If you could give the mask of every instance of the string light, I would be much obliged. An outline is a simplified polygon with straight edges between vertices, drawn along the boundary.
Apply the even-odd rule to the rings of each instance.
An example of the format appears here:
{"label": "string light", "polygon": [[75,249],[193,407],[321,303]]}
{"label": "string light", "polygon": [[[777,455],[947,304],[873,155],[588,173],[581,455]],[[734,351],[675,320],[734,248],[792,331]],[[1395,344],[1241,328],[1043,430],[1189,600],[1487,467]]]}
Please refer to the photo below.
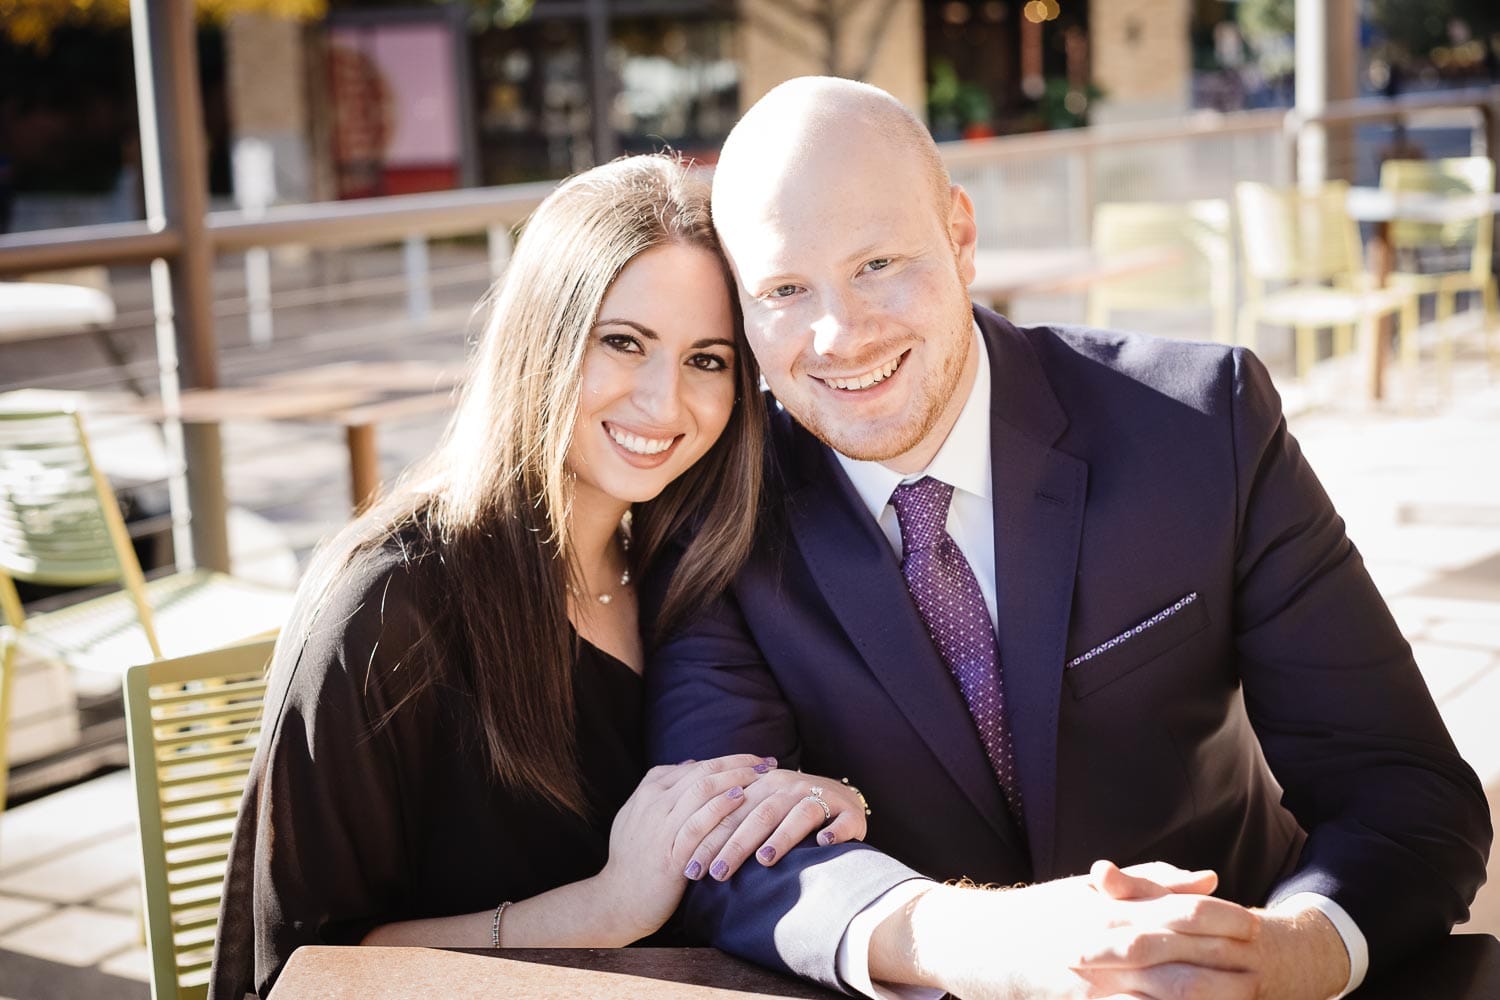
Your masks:
{"label": "string light", "polygon": [[1023,16],[1030,22],[1039,24],[1048,21],[1055,20],[1060,14],[1061,10],[1059,0],[1030,0],[1023,9]]}

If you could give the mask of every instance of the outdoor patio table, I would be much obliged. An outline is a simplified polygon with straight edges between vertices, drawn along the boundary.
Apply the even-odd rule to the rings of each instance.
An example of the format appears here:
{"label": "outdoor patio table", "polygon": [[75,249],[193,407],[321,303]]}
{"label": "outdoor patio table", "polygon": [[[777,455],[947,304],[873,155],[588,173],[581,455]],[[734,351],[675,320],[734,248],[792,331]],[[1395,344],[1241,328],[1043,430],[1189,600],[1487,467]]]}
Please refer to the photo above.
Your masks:
{"label": "outdoor patio table", "polygon": [[58,333],[103,326],[115,320],[115,306],[110,296],[101,290],[85,286],[44,282],[0,282],[0,342],[49,336]]}
{"label": "outdoor patio table", "polygon": [[[662,998],[666,1000],[769,997],[830,998],[838,994],[764,970],[710,948],[664,949],[516,949],[502,950],[307,946],[294,952],[272,992],[275,1000],[330,1000],[347,997],[397,997],[430,996],[491,998]],[[1500,942],[1488,934],[1462,934],[1449,937],[1351,994],[1351,1000],[1491,1000],[1500,995]]]}
{"label": "outdoor patio table", "polygon": [[970,286],[971,298],[988,304],[1002,314],[1008,313],[1014,299],[1023,295],[1081,291],[1094,284],[1144,274],[1169,267],[1181,261],[1181,253],[1169,247],[1151,247],[1118,254],[1100,255],[1087,247],[1058,248],[976,250],[974,260],[976,275]]}
{"label": "outdoor patio table", "polygon": [[48,338],[81,331],[87,332],[133,392],[144,396],[144,392],[128,368],[129,360],[123,347],[113,339],[109,327],[116,318],[115,303],[107,292],[91,286],[49,281],[0,281],[0,344]]}
{"label": "outdoor patio table", "polygon": [[413,948],[306,946],[294,951],[271,993],[275,1000],[328,1000],[343,997],[468,997],[515,1000],[530,998],[575,998],[593,1000],[702,1000],[733,997],[745,1000],[764,997],[835,998],[838,994],[764,970],[711,948],[445,950]]}
{"label": "outdoor patio table", "polygon": [[178,405],[169,409],[159,398],[128,405],[129,410],[158,420],[173,418],[189,423],[219,423],[239,421],[286,421],[331,422],[344,428],[350,464],[350,497],[356,513],[370,502],[379,491],[380,481],[375,433],[378,424],[444,411],[452,406],[451,391],[457,377],[452,369],[428,362],[344,362],[262,377],[240,387],[182,391]]}
{"label": "outdoor patio table", "polygon": [[[1377,288],[1386,288],[1393,265],[1394,254],[1390,239],[1390,225],[1396,221],[1440,224],[1470,220],[1486,214],[1500,213],[1500,194],[1471,194],[1457,195],[1410,191],[1397,192],[1373,187],[1351,187],[1346,200],[1346,208],[1350,217],[1360,222],[1374,223],[1370,249],[1370,263],[1374,283]],[[1379,334],[1363,344],[1366,392],[1367,399],[1378,401],[1383,398],[1389,334],[1384,321],[1378,326]]]}

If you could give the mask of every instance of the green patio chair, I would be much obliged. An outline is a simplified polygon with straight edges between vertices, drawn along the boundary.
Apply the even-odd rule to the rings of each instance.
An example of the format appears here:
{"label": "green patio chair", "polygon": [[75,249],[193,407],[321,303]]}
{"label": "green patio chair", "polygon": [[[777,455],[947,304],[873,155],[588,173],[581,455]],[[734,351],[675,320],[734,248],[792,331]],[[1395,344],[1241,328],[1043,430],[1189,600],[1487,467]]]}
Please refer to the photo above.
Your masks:
{"label": "green patio chair", "polygon": [[16,641],[15,630],[7,626],[0,625],[0,812],[6,800],[8,776],[8,759],[5,749],[8,745],[11,705],[14,689],[14,664],[13,649]]}
{"label": "green patio chair", "polygon": [[1230,239],[1231,215],[1227,201],[1211,199],[1177,203],[1136,202],[1099,204],[1094,214],[1093,250],[1102,257],[1155,248],[1168,248],[1180,254],[1180,261],[1146,275],[1091,284],[1088,301],[1088,324],[1105,328],[1114,310],[1207,308],[1210,312],[1213,340],[1232,343],[1234,274]]}
{"label": "green patio chair", "polygon": [[[1397,265],[1390,281],[1419,295],[1434,294],[1439,336],[1439,359],[1446,375],[1452,357],[1452,341],[1446,330],[1460,292],[1472,292],[1481,296],[1484,310],[1483,335],[1487,354],[1492,364],[1500,363],[1500,351],[1492,335],[1500,322],[1500,288],[1492,271],[1494,215],[1487,212],[1466,221],[1443,224],[1393,222],[1389,230]],[[1398,192],[1414,191],[1444,194],[1489,194],[1495,191],[1495,163],[1487,156],[1420,160],[1388,160],[1381,166],[1380,187]],[[1427,267],[1424,258],[1437,255],[1437,267]]]}
{"label": "green patio chair", "polygon": [[[8,687],[20,655],[64,662],[74,676],[75,687],[95,693],[117,690],[127,666],[157,658],[200,651],[280,627],[291,606],[291,593],[207,570],[185,571],[145,580],[114,495],[94,461],[80,416],[70,411],[0,411],[0,613],[14,634],[0,651],[0,683]],[[48,612],[26,616],[15,584],[16,580],[52,586],[91,586],[117,582],[121,589]],[[0,704],[0,734],[7,728],[12,708],[7,697]],[[0,740],[0,780],[8,770],[6,743]],[[0,811],[4,805],[4,784],[0,781]]]}
{"label": "green patio chair", "polygon": [[136,790],[142,857],[142,880],[153,1000],[197,1000],[206,996],[223,883],[233,827],[260,732],[267,669],[275,641],[269,637],[208,652],[133,666],[125,674],[125,699],[131,768]]}
{"label": "green patio chair", "polygon": [[1239,317],[1238,341],[1254,348],[1258,324],[1291,327],[1295,332],[1296,373],[1304,378],[1317,358],[1317,330],[1333,328],[1335,355],[1352,350],[1354,328],[1391,316],[1397,317],[1402,363],[1410,371],[1416,363],[1417,299],[1410,291],[1400,288],[1375,289],[1365,268],[1358,227],[1346,211],[1348,184],[1331,180],[1310,193],[1253,182],[1239,182],[1236,188],[1244,295]]}

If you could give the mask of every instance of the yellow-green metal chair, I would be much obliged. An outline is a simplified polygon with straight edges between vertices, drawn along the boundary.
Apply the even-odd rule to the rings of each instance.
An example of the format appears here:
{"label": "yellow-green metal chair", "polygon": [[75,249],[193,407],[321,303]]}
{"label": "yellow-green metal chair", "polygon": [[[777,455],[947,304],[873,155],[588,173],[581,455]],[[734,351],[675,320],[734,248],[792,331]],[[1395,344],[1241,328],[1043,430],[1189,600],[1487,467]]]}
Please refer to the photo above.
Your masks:
{"label": "yellow-green metal chair", "polygon": [[153,1000],[197,1000],[206,996],[221,895],[233,827],[260,731],[267,669],[275,639],[265,638],[212,651],[130,667],[125,675],[125,701],[131,767],[136,789],[142,852],[143,891]]}
{"label": "yellow-green metal chair", "polygon": [[1154,270],[1148,275],[1099,283],[1089,286],[1088,323],[1097,327],[1107,326],[1113,310],[1208,308],[1212,314],[1212,338],[1223,343],[1232,343],[1234,276],[1230,236],[1231,216],[1229,204],[1221,199],[1175,203],[1103,203],[1096,208],[1093,226],[1093,250],[1103,257],[1151,248],[1170,248],[1180,256],[1171,267]]}
{"label": "yellow-green metal chair", "polygon": [[[1446,330],[1460,292],[1474,292],[1482,297],[1484,309],[1484,344],[1491,363],[1500,363],[1493,332],[1500,323],[1500,290],[1492,270],[1494,215],[1487,211],[1469,220],[1443,224],[1396,222],[1390,226],[1391,245],[1397,261],[1390,281],[1419,295],[1434,294],[1439,336],[1439,358],[1445,369],[1451,364],[1452,341]],[[1395,191],[1415,191],[1445,194],[1489,194],[1495,191],[1495,164],[1490,158],[1481,156],[1430,160],[1388,160],[1381,166],[1380,187]],[[1440,258],[1435,269],[1422,268],[1423,258],[1435,255]],[[1408,269],[1405,264],[1417,264],[1417,269]]]}
{"label": "yellow-green metal chair", "polygon": [[15,630],[7,626],[0,626],[0,811],[3,811],[7,791],[8,773],[8,757],[5,749],[8,745],[15,672],[13,650],[16,642]]}
{"label": "yellow-green metal chair", "polygon": [[1238,340],[1244,346],[1254,346],[1258,324],[1290,327],[1295,331],[1296,371],[1303,378],[1317,360],[1317,330],[1333,328],[1335,355],[1352,351],[1355,327],[1375,324],[1383,317],[1396,315],[1403,362],[1411,369],[1416,362],[1417,296],[1402,288],[1375,289],[1365,269],[1358,227],[1346,212],[1348,184],[1334,180],[1309,193],[1245,181],[1236,186],[1244,297],[1239,316]]}
{"label": "yellow-green metal chair", "polygon": [[[79,415],[66,411],[0,411],[0,612],[14,634],[0,651],[0,683],[8,687],[19,655],[64,662],[74,675],[75,685],[95,691],[117,690],[125,667],[152,659],[198,651],[279,628],[291,606],[291,593],[207,570],[182,571],[147,581],[139,565],[114,494],[95,462]],[[52,611],[26,616],[15,580],[55,586],[89,586],[118,582],[122,589]],[[0,736],[8,725],[11,708],[8,697],[0,706]],[[6,744],[0,740],[0,779],[9,765]],[[4,783],[0,780],[0,808],[4,806]]]}

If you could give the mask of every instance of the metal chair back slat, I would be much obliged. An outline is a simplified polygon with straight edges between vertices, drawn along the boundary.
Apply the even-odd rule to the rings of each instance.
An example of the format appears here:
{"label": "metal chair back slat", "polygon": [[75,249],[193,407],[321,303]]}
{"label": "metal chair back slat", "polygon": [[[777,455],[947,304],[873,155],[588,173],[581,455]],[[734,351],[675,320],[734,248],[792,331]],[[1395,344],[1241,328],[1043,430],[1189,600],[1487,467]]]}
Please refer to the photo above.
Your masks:
{"label": "metal chair back slat", "polygon": [[143,878],[154,999],[205,997],[218,909],[233,826],[259,736],[265,672],[274,647],[273,639],[263,639],[219,650],[131,667],[126,673],[125,696],[131,763],[135,779],[142,840]]}
{"label": "metal chair back slat", "polygon": [[[1399,192],[1407,191],[1449,195],[1491,194],[1495,189],[1495,164],[1490,158],[1481,156],[1448,158],[1428,161],[1418,160],[1388,160],[1381,165],[1380,184],[1382,188]],[[1466,259],[1463,268],[1449,270],[1473,270],[1476,275],[1489,275],[1492,251],[1493,214],[1483,213],[1470,219],[1446,223],[1392,222],[1390,229],[1391,244],[1398,254],[1434,249],[1465,252]]]}
{"label": "metal chair back slat", "polygon": [[1093,250],[1102,257],[1160,248],[1176,251],[1179,259],[1169,267],[1153,271],[1148,279],[1126,278],[1090,286],[1089,323],[1098,326],[1108,325],[1110,311],[1120,309],[1207,307],[1212,311],[1215,340],[1228,343],[1232,338],[1234,269],[1231,241],[1231,211],[1227,201],[1213,199],[1178,203],[1134,202],[1104,203],[1096,208],[1093,231]]}
{"label": "metal chair back slat", "polygon": [[98,479],[77,413],[49,410],[45,412],[0,412],[0,570],[18,579],[44,584],[85,585],[121,579],[123,573],[106,503],[114,507],[114,516],[120,516],[113,495],[101,496]]}

